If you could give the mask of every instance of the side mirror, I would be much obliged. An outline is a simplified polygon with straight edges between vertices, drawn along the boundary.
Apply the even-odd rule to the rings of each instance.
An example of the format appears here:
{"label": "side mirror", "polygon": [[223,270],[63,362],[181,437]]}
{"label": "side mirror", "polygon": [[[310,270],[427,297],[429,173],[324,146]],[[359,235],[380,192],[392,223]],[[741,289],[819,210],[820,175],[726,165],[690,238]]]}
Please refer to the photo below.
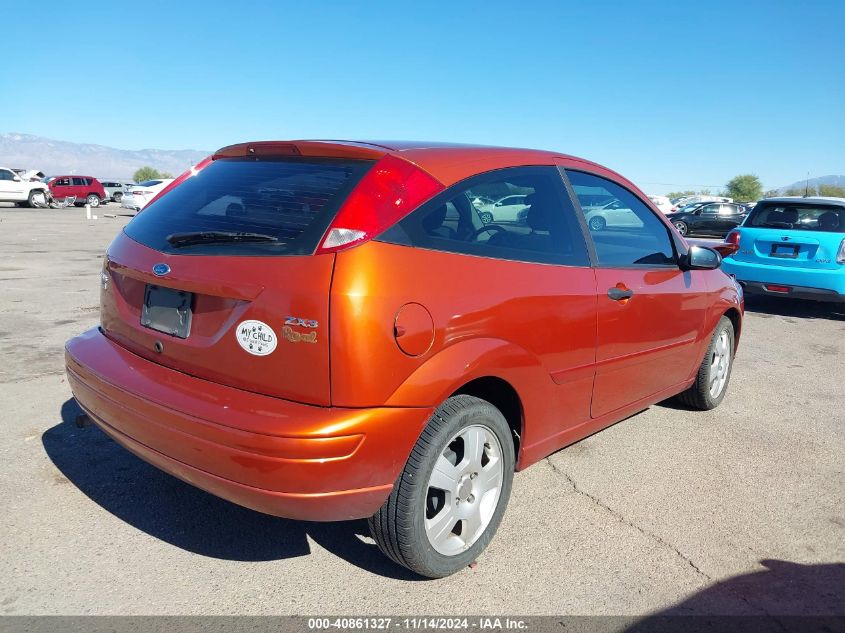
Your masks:
{"label": "side mirror", "polygon": [[722,257],[716,250],[706,247],[696,245],[692,245],[687,253],[681,256],[680,261],[681,267],[685,270],[713,270],[719,268],[722,262]]}

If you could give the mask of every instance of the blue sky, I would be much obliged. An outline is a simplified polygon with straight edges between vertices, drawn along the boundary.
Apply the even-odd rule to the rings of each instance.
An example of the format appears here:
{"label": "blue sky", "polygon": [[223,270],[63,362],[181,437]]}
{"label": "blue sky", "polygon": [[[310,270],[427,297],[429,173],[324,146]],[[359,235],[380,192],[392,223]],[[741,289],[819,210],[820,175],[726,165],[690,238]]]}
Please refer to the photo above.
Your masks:
{"label": "blue sky", "polygon": [[[845,3],[839,1],[687,2],[678,0],[630,2],[581,1],[575,2],[305,2],[182,0],[165,3],[41,2],[35,12],[42,29],[6,28],[0,46],[8,70],[0,75],[0,130],[124,148],[211,149],[237,141],[283,138],[402,138],[537,147],[583,156],[615,168],[651,193],[684,188],[720,187],[737,173],[756,173],[767,187],[782,186],[803,177],[845,173]],[[18,71],[10,72],[9,60],[22,62]]]}

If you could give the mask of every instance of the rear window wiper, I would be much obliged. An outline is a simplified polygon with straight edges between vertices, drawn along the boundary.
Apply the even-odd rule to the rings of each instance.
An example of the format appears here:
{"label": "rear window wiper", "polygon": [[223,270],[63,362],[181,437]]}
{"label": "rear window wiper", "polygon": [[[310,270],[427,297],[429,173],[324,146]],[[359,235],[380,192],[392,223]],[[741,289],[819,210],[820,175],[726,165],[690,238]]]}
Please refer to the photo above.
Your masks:
{"label": "rear window wiper", "polygon": [[166,241],[176,248],[198,244],[208,243],[269,242],[279,242],[278,238],[272,235],[259,233],[227,231],[199,231],[195,232],[174,233],[166,237]]}

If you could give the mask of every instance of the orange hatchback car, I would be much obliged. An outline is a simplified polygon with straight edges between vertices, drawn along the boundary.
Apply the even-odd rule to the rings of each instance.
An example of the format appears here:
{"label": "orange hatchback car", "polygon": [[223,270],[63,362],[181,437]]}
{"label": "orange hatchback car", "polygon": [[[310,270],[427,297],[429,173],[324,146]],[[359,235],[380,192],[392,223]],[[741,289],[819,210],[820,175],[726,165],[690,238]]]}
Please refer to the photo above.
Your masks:
{"label": "orange hatchback car", "polygon": [[[493,538],[508,502],[515,471],[657,402],[678,394],[691,408],[712,409],[725,397],[745,306],[739,286],[719,269],[719,251],[688,244],[632,183],[595,163],[558,153],[518,149],[396,142],[291,141],[247,143],[224,148],[183,176],[127,225],[109,248],[101,276],[101,325],[67,342],[67,373],[75,396],[86,413],[106,433],[144,460],[206,491],[261,512],[297,519],[323,521],[368,518],[374,539],[388,557],[422,575],[441,578],[474,561]],[[615,213],[628,217],[598,229],[584,220],[591,211],[614,202]],[[522,196],[523,208],[500,220],[487,208],[509,196]]]}

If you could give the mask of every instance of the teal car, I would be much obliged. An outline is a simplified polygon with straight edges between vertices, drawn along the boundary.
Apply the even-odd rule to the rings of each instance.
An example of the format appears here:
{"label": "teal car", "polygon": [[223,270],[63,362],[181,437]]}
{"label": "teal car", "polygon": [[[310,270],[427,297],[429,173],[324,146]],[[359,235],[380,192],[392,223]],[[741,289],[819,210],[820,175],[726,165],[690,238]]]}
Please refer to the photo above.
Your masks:
{"label": "teal car", "polygon": [[762,295],[845,303],[845,198],[812,197],[804,198],[783,197],[761,200],[742,224],[727,236],[726,241],[737,246],[737,251],[723,260],[722,269],[736,278],[748,295]]}

